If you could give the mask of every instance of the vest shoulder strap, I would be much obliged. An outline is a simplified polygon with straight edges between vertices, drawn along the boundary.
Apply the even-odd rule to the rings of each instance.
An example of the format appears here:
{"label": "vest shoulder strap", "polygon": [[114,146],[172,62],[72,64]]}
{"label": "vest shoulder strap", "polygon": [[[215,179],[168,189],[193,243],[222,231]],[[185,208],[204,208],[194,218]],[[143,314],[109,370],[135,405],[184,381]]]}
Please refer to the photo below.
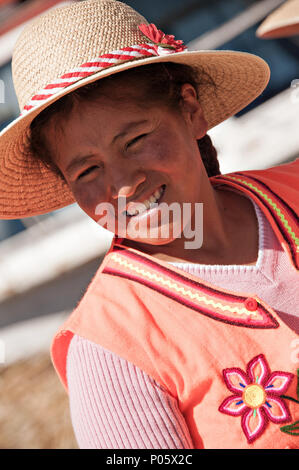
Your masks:
{"label": "vest shoulder strap", "polygon": [[299,185],[299,157],[295,161],[285,164],[263,170],[250,170],[246,171],[229,173],[224,175],[219,175],[209,178],[214,187],[220,184],[225,184],[234,187],[247,194],[258,204],[269,221],[281,244],[288,254],[295,269],[299,270],[299,233],[298,229]]}

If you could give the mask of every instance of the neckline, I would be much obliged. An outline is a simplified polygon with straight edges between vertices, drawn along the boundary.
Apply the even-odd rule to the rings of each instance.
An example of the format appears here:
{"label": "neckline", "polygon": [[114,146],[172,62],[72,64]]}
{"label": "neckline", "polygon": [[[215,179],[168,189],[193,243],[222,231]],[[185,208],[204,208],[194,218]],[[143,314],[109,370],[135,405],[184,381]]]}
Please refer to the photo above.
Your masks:
{"label": "neckline", "polygon": [[[294,228],[298,219],[296,213],[289,204],[273,191],[263,180],[261,171],[246,171],[244,172],[237,172],[217,175],[209,178],[212,185],[216,187],[219,186],[224,186],[228,189],[238,192],[250,199],[258,208],[261,214],[268,223],[283,250],[287,254],[292,266],[298,271],[299,250],[294,241]],[[232,266],[243,271],[255,272],[260,268],[259,261],[262,263],[266,251],[262,249],[261,258],[259,249],[258,259],[255,265],[218,265],[223,267]],[[124,239],[115,234],[107,254],[112,251],[115,244],[121,244]],[[164,261],[166,266],[180,269],[168,262]],[[201,265],[206,267],[213,266],[219,266],[217,265]],[[125,247],[137,252],[139,251],[133,248]],[[264,232],[262,234],[264,239]]]}
{"label": "neckline", "polygon": [[[269,305],[253,293],[235,292],[228,289],[216,287],[214,283],[210,283],[191,273],[183,271],[177,267],[163,260],[156,259],[133,248],[122,245],[123,238],[115,235],[98,272],[123,278],[142,284],[175,300],[204,315],[225,323],[237,326],[261,329],[285,328],[293,334],[293,330],[285,323]],[[277,216],[281,206],[282,215],[286,206],[288,210],[289,222],[291,225],[295,216],[287,204],[267,188],[261,186],[265,194],[261,197],[261,192],[257,186],[254,191],[249,191],[244,182],[251,186],[250,175],[241,175],[244,180],[232,183],[227,175],[210,179],[213,185],[226,185],[240,191],[256,203],[261,213],[267,220],[273,229],[281,246],[288,255],[296,270],[297,268],[292,245],[286,231],[281,225],[282,216]],[[257,307],[256,313],[259,317],[252,317],[247,310],[251,311],[252,301]],[[277,207],[274,213],[269,205],[268,200]],[[115,262],[114,257],[120,255],[120,260]],[[258,186],[259,181],[255,178],[254,183]],[[273,199],[267,196],[267,190]],[[257,268],[254,265],[247,268]],[[161,274],[163,283],[159,278]]]}
{"label": "neckline", "polygon": [[245,265],[232,264],[228,265],[208,264],[195,263],[183,262],[175,262],[167,261],[171,265],[177,267],[181,269],[185,268],[198,271],[206,271],[217,272],[219,273],[228,271],[237,273],[242,272],[255,272],[261,269],[263,265],[264,261],[265,241],[265,217],[262,212],[258,206],[251,198],[246,195],[242,194],[250,200],[254,207],[257,220],[258,230],[258,257],[255,264]]}
{"label": "neckline", "polygon": [[[277,186],[279,182],[277,179],[276,168],[271,168],[264,170],[249,170],[224,174],[220,174],[209,178],[212,186],[226,186],[241,192],[249,197],[257,204],[273,230],[282,248],[286,252],[293,267],[298,271],[299,267],[299,251],[296,237],[298,222],[298,216],[296,210],[290,205],[290,201],[282,198],[277,192]],[[281,188],[284,189],[284,183],[282,178]]]}

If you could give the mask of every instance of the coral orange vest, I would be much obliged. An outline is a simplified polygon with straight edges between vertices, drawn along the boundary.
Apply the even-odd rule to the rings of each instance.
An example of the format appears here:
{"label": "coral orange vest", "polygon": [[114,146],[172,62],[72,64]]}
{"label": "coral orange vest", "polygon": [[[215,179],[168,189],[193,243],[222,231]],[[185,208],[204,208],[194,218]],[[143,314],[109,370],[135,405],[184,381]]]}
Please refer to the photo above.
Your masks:
{"label": "coral orange vest", "polygon": [[[298,422],[299,418],[299,395],[297,371],[299,364],[299,351],[291,347],[297,344],[297,335],[279,317],[274,310],[253,292],[236,293],[218,288],[192,275],[134,249],[122,245],[121,240],[115,237],[109,250],[79,304],[60,329],[53,340],[51,351],[53,364],[67,391],[66,360],[69,344],[74,334],[87,338],[131,362],[151,376],[178,400],[179,407],[187,423],[195,448],[299,448]],[[298,234],[299,163],[298,159],[294,162],[265,170],[236,172],[209,178],[213,186],[225,184],[249,195],[259,206],[269,221],[290,261],[290,269],[299,270]]]}

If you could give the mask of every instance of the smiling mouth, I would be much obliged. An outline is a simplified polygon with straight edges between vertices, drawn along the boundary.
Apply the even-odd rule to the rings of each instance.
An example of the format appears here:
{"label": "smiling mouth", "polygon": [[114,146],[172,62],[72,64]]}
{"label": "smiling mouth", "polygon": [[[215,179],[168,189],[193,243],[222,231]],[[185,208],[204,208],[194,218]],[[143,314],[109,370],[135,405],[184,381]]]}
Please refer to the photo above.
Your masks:
{"label": "smiling mouth", "polygon": [[137,216],[138,216],[147,212],[154,207],[156,208],[156,204],[158,204],[161,200],[165,192],[166,186],[164,183],[160,188],[155,191],[150,198],[147,199],[142,202],[134,203],[132,203],[132,208],[131,210],[128,206],[128,210],[125,213],[127,217],[131,218]]}

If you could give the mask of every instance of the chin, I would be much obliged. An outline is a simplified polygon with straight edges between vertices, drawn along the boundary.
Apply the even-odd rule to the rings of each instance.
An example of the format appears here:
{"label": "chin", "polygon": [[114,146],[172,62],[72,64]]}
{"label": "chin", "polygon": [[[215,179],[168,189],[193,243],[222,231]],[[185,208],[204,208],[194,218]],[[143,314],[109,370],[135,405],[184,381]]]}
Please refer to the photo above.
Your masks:
{"label": "chin", "polygon": [[142,243],[156,246],[165,245],[169,244],[175,240],[175,238],[140,238],[136,239],[128,238],[132,241],[138,243]]}
{"label": "chin", "polygon": [[165,234],[164,235],[166,236],[162,236],[161,234],[149,236],[148,234],[139,234],[136,236],[130,236],[130,233],[126,233],[126,238],[132,241],[132,242],[141,243],[157,246],[162,245],[167,245],[171,243],[178,238],[180,238],[182,234],[181,230],[179,230],[174,234],[173,232]]}

